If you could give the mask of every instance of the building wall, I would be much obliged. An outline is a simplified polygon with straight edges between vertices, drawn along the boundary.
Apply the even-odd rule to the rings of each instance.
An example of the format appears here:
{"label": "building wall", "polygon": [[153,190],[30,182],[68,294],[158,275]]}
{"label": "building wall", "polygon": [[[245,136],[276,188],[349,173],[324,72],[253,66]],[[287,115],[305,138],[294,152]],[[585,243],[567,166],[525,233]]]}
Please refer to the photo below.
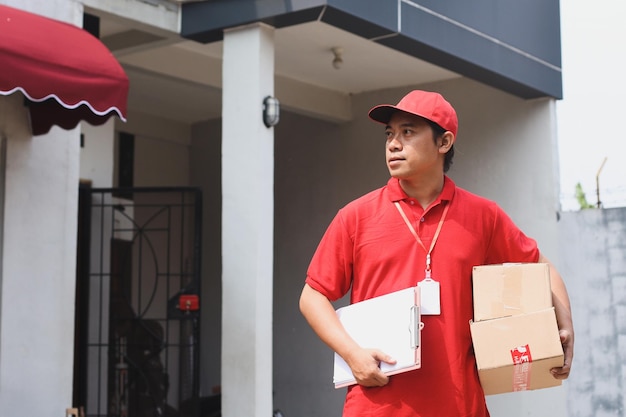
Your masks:
{"label": "building wall", "polygon": [[626,416],[626,207],[600,210],[586,210],[575,212],[562,212],[558,225],[561,260],[561,271],[567,284],[572,305],[575,333],[574,361],[568,384],[568,417]]}
{"label": "building wall", "polygon": [[107,188],[113,186],[113,171],[115,166],[114,159],[114,142],[115,136],[114,127],[115,123],[113,118],[107,121],[104,125],[96,127],[90,125],[84,122],[81,123],[81,132],[83,136],[81,140],[79,173],[81,180],[88,180],[94,188],[98,187]]}
{"label": "building wall", "polygon": [[130,134],[135,136],[134,161],[134,186],[139,187],[160,186],[189,186],[190,166],[191,126],[159,117],[152,116],[136,111],[129,111],[127,124],[116,119],[116,130]]}

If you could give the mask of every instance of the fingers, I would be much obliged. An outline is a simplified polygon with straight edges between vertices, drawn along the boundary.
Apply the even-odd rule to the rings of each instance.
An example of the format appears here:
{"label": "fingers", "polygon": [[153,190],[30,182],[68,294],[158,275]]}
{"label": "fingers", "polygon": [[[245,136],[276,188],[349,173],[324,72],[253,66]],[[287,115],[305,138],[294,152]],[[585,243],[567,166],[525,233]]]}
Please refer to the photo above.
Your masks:
{"label": "fingers", "polygon": [[571,360],[565,359],[562,367],[554,368],[551,369],[551,372],[554,378],[559,379],[567,379],[570,373],[571,367]]}
{"label": "fingers", "polygon": [[366,387],[380,387],[386,385],[389,381],[389,377],[382,372],[377,366],[375,369],[368,373],[359,375],[355,374],[355,378],[359,385]]}
{"label": "fingers", "polygon": [[559,368],[552,368],[551,372],[554,378],[562,380],[568,378],[570,371],[570,364],[565,363],[563,367]]}
{"label": "fingers", "polygon": [[396,360],[389,355],[377,350],[373,350],[372,353],[372,357],[379,362],[384,362],[388,364],[395,364]]}
{"label": "fingers", "polygon": [[359,384],[365,387],[381,387],[386,385],[389,381],[389,377],[380,371],[378,371],[370,376],[370,378],[364,380],[359,382]]}
{"label": "fingers", "polygon": [[557,379],[567,379],[570,373],[573,356],[573,335],[571,331],[565,330],[560,330],[559,333],[561,342],[563,347],[564,355],[564,363],[562,367],[554,368],[551,371],[552,375]]}
{"label": "fingers", "polygon": [[395,359],[381,351],[372,349],[363,349],[366,354],[366,359],[357,367],[352,368],[353,374],[360,385],[367,387],[377,387],[386,385],[389,381],[389,377],[382,372],[380,368],[380,363],[394,364],[396,363]]}

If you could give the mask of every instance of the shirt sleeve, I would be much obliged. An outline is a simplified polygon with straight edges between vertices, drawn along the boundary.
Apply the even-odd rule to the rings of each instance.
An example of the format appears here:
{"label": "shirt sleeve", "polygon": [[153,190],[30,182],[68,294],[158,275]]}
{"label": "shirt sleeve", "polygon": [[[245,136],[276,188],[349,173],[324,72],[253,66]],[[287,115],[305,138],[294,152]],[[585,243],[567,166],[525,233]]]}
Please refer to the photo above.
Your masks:
{"label": "shirt sleeve", "polygon": [[335,217],[325,232],[313,256],[307,271],[306,283],[314,289],[326,296],[329,300],[334,301],[344,296],[350,289],[352,280],[354,244],[352,236],[348,229],[344,220],[344,213],[342,209]]}
{"label": "shirt sleeve", "polygon": [[539,250],[535,240],[525,235],[522,230],[518,228],[509,216],[497,205],[495,205],[493,228],[490,242],[487,253],[488,263],[493,264],[512,262],[537,262],[539,258]]}

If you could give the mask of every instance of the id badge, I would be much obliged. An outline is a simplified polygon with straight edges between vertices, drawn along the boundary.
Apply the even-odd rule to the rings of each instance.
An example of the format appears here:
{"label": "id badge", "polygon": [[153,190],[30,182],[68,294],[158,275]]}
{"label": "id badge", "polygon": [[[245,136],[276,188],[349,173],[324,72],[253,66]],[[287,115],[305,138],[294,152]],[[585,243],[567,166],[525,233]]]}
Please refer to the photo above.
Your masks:
{"label": "id badge", "polygon": [[421,301],[421,315],[437,315],[441,314],[440,301],[440,283],[432,279],[427,278],[419,282],[418,285],[421,295],[420,299]]}

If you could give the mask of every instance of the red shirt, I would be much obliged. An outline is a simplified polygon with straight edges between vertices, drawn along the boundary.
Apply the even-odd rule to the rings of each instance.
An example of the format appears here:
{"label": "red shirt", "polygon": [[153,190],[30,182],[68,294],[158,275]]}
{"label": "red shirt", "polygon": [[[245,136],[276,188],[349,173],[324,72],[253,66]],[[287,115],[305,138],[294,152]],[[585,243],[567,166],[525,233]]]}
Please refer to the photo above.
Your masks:
{"label": "red shirt", "polygon": [[537,262],[539,254],[536,242],[525,235],[496,203],[470,193],[457,186],[446,176],[440,196],[425,210],[402,190],[397,179],[391,178],[386,186],[365,195],[342,208],[330,224],[313,257],[307,273],[306,283],[333,301],[352,291],[350,297],[352,303],[413,286],[423,279],[426,262],[426,252],[417,242],[393,203],[398,200],[425,247],[429,248],[446,204],[450,207],[431,255],[432,278],[440,283],[441,299],[441,315],[423,316],[421,369],[390,377],[390,382],[385,387],[365,388],[357,385],[348,388],[343,417],[387,416],[400,417],[485,417],[489,415],[478,377],[472,348],[469,323],[473,316],[471,275],[473,266],[509,262]]}

